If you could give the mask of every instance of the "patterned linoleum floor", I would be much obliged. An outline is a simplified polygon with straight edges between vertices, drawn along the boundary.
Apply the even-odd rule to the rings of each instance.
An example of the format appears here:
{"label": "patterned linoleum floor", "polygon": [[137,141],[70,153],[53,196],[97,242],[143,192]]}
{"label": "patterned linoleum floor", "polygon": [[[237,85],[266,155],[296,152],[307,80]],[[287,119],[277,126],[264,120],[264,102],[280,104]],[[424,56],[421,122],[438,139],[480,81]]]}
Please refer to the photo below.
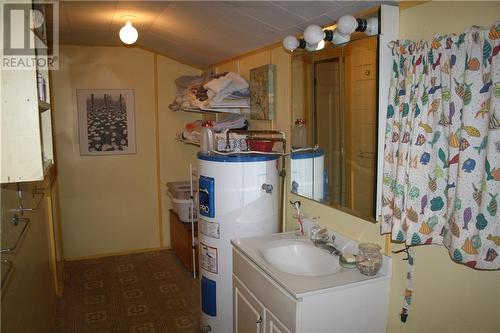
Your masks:
{"label": "patterned linoleum floor", "polygon": [[64,296],[58,301],[55,333],[134,333],[199,332],[199,286],[198,279],[193,279],[171,250],[158,251],[97,259],[66,262],[64,270]]}

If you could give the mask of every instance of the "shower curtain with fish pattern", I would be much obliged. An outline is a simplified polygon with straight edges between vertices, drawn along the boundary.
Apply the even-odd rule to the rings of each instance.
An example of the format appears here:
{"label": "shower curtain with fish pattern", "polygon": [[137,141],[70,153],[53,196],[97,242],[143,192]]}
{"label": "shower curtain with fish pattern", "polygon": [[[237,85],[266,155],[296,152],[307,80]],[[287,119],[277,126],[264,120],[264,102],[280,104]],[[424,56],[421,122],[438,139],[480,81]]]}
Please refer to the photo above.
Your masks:
{"label": "shower curtain with fish pattern", "polygon": [[[386,123],[383,180],[383,203],[381,227],[382,233],[391,233],[393,241],[404,243],[408,246],[432,244],[442,244],[448,248],[451,259],[472,268],[487,270],[499,269],[500,219],[498,209],[500,176],[500,21],[489,29],[474,27],[462,34],[445,36],[437,35],[430,41],[417,42],[402,40],[392,42],[393,63]],[[405,293],[406,311],[411,301],[411,280]]]}

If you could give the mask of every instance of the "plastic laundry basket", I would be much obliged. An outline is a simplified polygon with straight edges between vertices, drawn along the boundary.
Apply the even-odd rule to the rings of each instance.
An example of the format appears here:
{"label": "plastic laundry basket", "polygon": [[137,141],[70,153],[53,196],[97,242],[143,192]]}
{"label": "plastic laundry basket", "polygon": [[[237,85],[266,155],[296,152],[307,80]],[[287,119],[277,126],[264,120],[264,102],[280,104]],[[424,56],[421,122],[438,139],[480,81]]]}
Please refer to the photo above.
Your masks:
{"label": "plastic laundry basket", "polygon": [[169,197],[172,203],[173,210],[179,217],[182,222],[191,222],[191,216],[192,214],[194,219],[196,222],[198,218],[197,213],[197,189],[194,190],[194,197],[195,201],[193,205],[193,212],[191,212],[190,185],[188,180],[187,182],[177,182],[167,183],[167,189],[166,193]]}

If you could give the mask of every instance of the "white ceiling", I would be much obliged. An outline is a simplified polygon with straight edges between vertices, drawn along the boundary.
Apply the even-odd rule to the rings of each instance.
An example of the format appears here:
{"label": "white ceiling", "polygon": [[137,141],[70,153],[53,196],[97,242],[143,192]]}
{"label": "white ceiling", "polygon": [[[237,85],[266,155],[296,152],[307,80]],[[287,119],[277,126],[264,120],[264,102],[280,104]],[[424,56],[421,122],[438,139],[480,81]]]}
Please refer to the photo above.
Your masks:
{"label": "white ceiling", "polygon": [[388,1],[144,1],[60,1],[59,36],[61,44],[110,45],[122,45],[117,34],[124,23],[123,15],[133,15],[137,17],[133,23],[139,31],[138,46],[166,55],[183,62],[203,67],[276,42],[291,34],[300,34],[306,26],[312,23],[323,25],[333,23],[341,16],[348,13],[354,14]]}

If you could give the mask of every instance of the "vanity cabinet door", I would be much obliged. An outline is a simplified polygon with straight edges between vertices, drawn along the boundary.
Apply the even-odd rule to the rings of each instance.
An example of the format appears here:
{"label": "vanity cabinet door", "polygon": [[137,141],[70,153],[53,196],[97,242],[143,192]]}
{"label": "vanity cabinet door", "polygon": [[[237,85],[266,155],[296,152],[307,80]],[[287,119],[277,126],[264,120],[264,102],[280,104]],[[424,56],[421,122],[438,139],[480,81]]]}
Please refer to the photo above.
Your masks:
{"label": "vanity cabinet door", "polygon": [[263,327],[264,309],[263,305],[256,298],[237,278],[233,276],[233,311],[234,317],[233,324],[235,333],[264,333]]}
{"label": "vanity cabinet door", "polygon": [[267,309],[266,308],[265,321],[265,333],[291,333],[291,332],[274,314]]}

